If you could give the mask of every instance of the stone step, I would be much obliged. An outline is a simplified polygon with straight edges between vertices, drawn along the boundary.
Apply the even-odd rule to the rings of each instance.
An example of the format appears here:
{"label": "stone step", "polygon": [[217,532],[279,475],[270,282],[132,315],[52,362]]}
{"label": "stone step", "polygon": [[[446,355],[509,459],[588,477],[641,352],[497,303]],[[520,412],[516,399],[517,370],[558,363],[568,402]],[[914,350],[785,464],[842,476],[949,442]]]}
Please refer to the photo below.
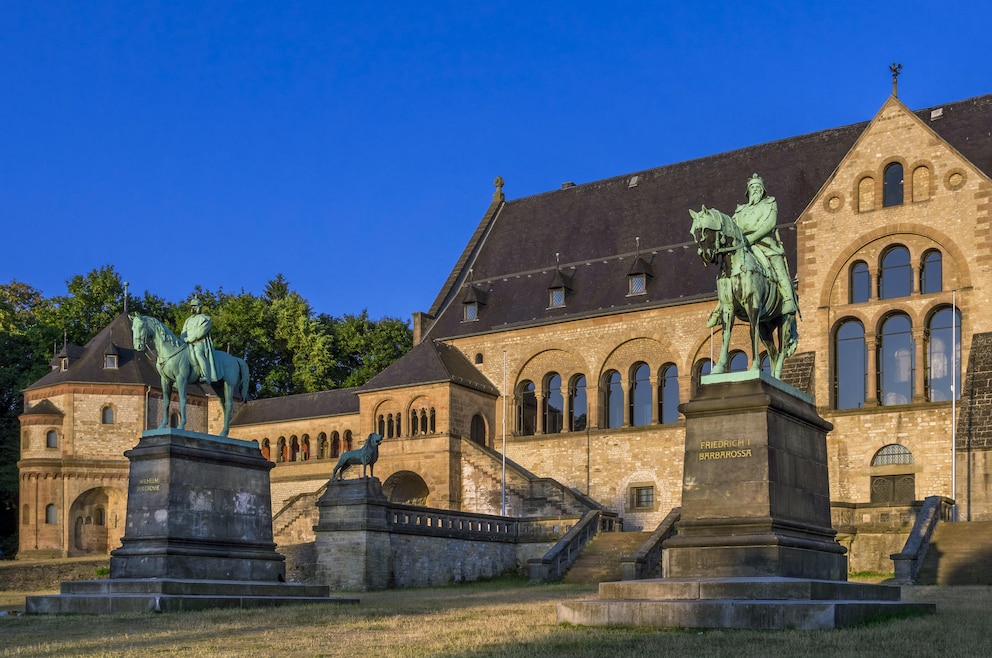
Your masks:
{"label": "stone step", "polygon": [[959,522],[955,523],[940,523],[934,532],[928,551],[916,580],[917,584],[963,585],[992,585],[992,560],[988,559],[992,551],[992,522]]}
{"label": "stone step", "polygon": [[358,603],[358,599],[330,598],[328,586],[272,582],[169,579],[112,579],[88,581],[69,581],[62,583],[60,595],[26,596],[25,610],[29,614],[97,614],[147,612],[172,612],[224,607],[248,608],[307,603]]}
{"label": "stone step", "polygon": [[724,579],[659,579],[605,583],[600,584],[598,599],[558,603],[557,618],[559,622],[595,626],[613,626],[669,628],[828,629],[853,626],[878,616],[934,613],[935,604],[900,602],[900,587],[831,581],[784,578],[728,578]]}
{"label": "stone step", "polygon": [[612,533],[600,533],[587,544],[578,558],[562,579],[564,583],[587,584],[621,580],[621,558],[634,554],[652,533],[640,532],[614,532]]}

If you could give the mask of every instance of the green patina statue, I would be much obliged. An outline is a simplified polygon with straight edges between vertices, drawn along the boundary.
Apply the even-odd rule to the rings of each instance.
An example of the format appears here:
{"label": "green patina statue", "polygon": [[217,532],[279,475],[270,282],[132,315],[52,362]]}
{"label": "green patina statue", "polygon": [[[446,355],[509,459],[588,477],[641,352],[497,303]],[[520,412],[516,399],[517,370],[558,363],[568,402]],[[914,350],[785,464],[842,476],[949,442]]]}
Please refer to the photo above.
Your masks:
{"label": "green patina statue", "polygon": [[202,305],[198,297],[194,296],[190,303],[193,313],[186,321],[180,337],[175,336],[164,324],[157,319],[136,314],[131,315],[133,344],[135,350],[142,351],[148,346],[154,351],[156,358],[156,367],[160,375],[164,401],[160,429],[166,428],[168,421],[168,404],[173,386],[177,389],[180,410],[179,429],[185,429],[186,419],[186,392],[188,384],[201,383],[212,385],[219,395],[223,409],[224,421],[220,436],[228,436],[233,407],[234,394],[238,394],[242,400],[247,401],[249,378],[248,366],[244,360],[222,351],[214,350],[210,336],[211,320],[202,310]]}
{"label": "green patina statue", "polygon": [[766,194],[763,180],[755,173],[747,183],[748,201],[738,206],[732,218],[715,209],[702,208],[698,213],[690,210],[693,221],[691,233],[697,245],[697,252],[706,264],[716,264],[720,270],[717,279],[718,305],[709,318],[708,326],[723,325],[723,339],[720,354],[711,371],[715,374],[726,372],[731,332],[735,317],[751,324],[752,355],[750,369],[760,369],[759,343],[764,344],[771,366],[771,375],[780,379],[785,358],[793,354],[798,344],[796,321],[798,302],[789,272],[782,243],[777,228],[777,202]]}

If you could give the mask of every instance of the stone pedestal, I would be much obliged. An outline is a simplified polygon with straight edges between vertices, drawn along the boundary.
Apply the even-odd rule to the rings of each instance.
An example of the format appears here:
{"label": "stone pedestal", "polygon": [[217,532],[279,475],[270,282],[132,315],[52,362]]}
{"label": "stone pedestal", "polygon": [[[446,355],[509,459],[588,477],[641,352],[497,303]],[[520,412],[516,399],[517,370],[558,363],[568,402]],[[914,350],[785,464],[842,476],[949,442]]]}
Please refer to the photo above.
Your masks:
{"label": "stone pedestal", "polygon": [[319,520],[315,527],[318,581],[335,590],[360,591],[384,589],[392,586],[392,572],[388,502],[382,491],[379,479],[373,477],[345,480],[331,480],[318,502]]}
{"label": "stone pedestal", "polygon": [[695,398],[680,407],[687,419],[682,508],[677,535],[665,542],[671,578],[782,577],[847,580],[846,549],[837,543],[831,526],[826,437],[833,426],[818,416],[811,401],[803,394],[770,377],[762,378],[756,372],[706,377]]}
{"label": "stone pedestal", "polygon": [[122,547],[111,552],[109,580],[64,582],[59,596],[27,597],[27,613],[96,613],[189,610],[211,607],[245,607],[306,602],[329,602],[327,586],[285,583],[285,560],[273,543],[269,472],[274,464],[263,458],[256,443],[167,428],[144,432],[137,446],[124,454],[131,460],[126,524]]}
{"label": "stone pedestal", "polygon": [[558,621],[587,625],[704,628],[823,629],[854,625],[877,616],[935,612],[934,604],[902,603],[900,587],[848,583],[845,549],[836,542],[830,519],[826,434],[833,427],[817,415],[810,397],[769,376],[752,372],[703,377],[697,396],[680,408],[686,417],[686,441],[682,509],[676,535],[664,543],[667,578],[602,584],[596,600],[563,602],[558,605]]}

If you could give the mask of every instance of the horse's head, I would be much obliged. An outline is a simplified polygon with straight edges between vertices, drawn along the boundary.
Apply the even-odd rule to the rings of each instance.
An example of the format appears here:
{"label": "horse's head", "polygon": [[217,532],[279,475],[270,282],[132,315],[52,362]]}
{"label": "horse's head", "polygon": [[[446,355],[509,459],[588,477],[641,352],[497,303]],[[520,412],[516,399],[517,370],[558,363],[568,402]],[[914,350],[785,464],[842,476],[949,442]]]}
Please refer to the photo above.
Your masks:
{"label": "horse's head", "polygon": [[714,211],[703,206],[700,211],[689,211],[693,221],[690,232],[697,245],[697,253],[706,264],[713,263],[718,256],[719,238],[722,227],[722,223]]}
{"label": "horse's head", "polygon": [[132,321],[132,336],[133,348],[139,352],[144,351],[148,338],[149,332],[144,317],[138,314],[128,314]]}

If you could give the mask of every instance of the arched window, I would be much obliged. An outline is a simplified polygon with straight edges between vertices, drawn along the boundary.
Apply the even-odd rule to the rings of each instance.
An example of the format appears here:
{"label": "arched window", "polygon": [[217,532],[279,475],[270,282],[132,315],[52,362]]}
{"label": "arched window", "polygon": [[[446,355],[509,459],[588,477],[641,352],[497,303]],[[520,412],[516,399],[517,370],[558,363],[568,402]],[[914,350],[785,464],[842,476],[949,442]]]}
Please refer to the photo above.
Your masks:
{"label": "arched window", "polygon": [[662,366],[659,372],[658,385],[658,418],[660,423],[669,424],[677,422],[678,418],[679,393],[678,384],[678,369],[676,365],[670,363]]}
{"label": "arched window", "polygon": [[839,326],[834,337],[834,376],[833,381],[835,409],[860,408],[864,406],[866,390],[867,358],[864,329],[860,322],[848,319]]}
{"label": "arched window", "polygon": [[384,415],[380,414],[377,420],[377,433],[381,436],[385,436],[386,429],[385,426],[385,419]]}
{"label": "arched window", "polygon": [[295,462],[300,460],[300,451],[299,440],[295,435],[290,438],[290,457],[289,461]]}
{"label": "arched window", "polygon": [[264,438],[261,443],[260,450],[262,455],[264,459],[269,460],[270,458],[270,452],[271,448],[269,438]]}
{"label": "arched window", "polygon": [[650,367],[644,363],[638,363],[631,368],[629,406],[629,421],[631,426],[644,426],[651,424],[652,400],[652,389],[650,379]]}
{"label": "arched window", "polygon": [[487,446],[486,426],[484,418],[480,414],[475,414],[471,420],[470,439],[475,443],[482,446]]}
{"label": "arched window", "polygon": [[858,208],[859,212],[865,212],[874,210],[875,200],[875,182],[873,178],[869,177],[865,177],[859,181],[858,190]]}
{"label": "arched window", "polygon": [[585,375],[577,375],[572,377],[569,387],[569,431],[582,431],[586,429],[587,425],[587,403],[586,380]]}
{"label": "arched window", "polygon": [[916,202],[928,200],[930,195],[930,169],[926,166],[918,166],[913,171],[913,202]]}
{"label": "arched window", "polygon": [[907,447],[899,444],[890,444],[885,446],[876,452],[871,461],[871,466],[879,466],[903,464],[914,464],[914,459],[912,453]]}
{"label": "arched window", "polygon": [[883,207],[902,205],[904,194],[903,190],[904,186],[903,166],[897,162],[892,162],[885,168],[883,176]]}
{"label": "arched window", "polygon": [[45,509],[45,524],[58,524],[58,511],[57,507],[53,504],[48,504]]}
{"label": "arched window", "polygon": [[737,350],[730,352],[728,363],[728,372],[743,372],[747,370],[748,366],[748,357],[744,352]]}
{"label": "arched window", "polygon": [[410,417],[410,435],[415,436],[418,432],[419,425],[418,420],[418,415],[416,410],[411,410]]}
{"label": "arched window", "polygon": [[564,407],[564,400],[561,389],[562,381],[560,376],[556,373],[550,373],[545,379],[544,384],[542,417],[544,433],[558,433],[562,431],[564,417],[563,413]]}
{"label": "arched window", "polygon": [[54,430],[49,430],[46,434],[46,448],[58,448],[58,433]]}
{"label": "arched window", "polygon": [[289,452],[285,437],[279,437],[277,444],[277,451],[278,449],[277,460],[279,462],[284,462],[288,461],[289,456]]}
{"label": "arched window", "polygon": [[105,512],[104,508],[100,507],[96,507],[94,510],[94,514],[93,519],[94,525],[98,525],[101,526],[105,525]]}
{"label": "arched window", "polygon": [[960,398],[961,354],[961,321],[960,312],[949,307],[945,307],[932,315],[929,320],[926,335],[927,370],[926,375],[927,399],[932,402],[947,401]]}
{"label": "arched window", "polygon": [[519,384],[517,395],[518,408],[517,417],[517,433],[520,435],[532,435],[536,433],[537,404],[535,388],[533,382],[526,380]]}
{"label": "arched window", "polygon": [[428,422],[426,410],[422,409],[420,413],[420,428],[421,434],[428,434]]}
{"label": "arched window", "polygon": [[913,390],[914,349],[913,345],[910,320],[905,314],[897,314],[889,317],[882,324],[878,349],[880,404],[887,405],[907,404],[912,400]]}
{"label": "arched window", "polygon": [[699,360],[693,365],[692,378],[691,378],[693,394],[694,394],[699,385],[703,376],[710,374],[712,367],[712,362],[709,358],[704,358]]}
{"label": "arched window", "polygon": [[433,407],[430,410],[429,420],[430,424],[429,428],[432,435],[437,432],[436,425],[436,413]]}
{"label": "arched window", "polygon": [[764,373],[770,375],[771,373],[771,368],[770,359],[767,353],[762,353],[760,357],[760,370]]}
{"label": "arched window", "polygon": [[605,394],[603,407],[604,413],[604,421],[603,426],[607,428],[620,428],[623,422],[623,394],[621,376],[617,371],[610,371],[605,374],[603,389]]}
{"label": "arched window", "polygon": [[301,452],[300,456],[302,461],[308,461],[310,458],[310,448],[311,448],[309,435],[304,434],[301,440]]}
{"label": "arched window", "polygon": [[402,437],[401,422],[401,414],[397,413],[395,417],[395,437]]}
{"label": "arched window", "polygon": [[328,441],[326,433],[321,432],[318,436],[318,459],[328,459]]}
{"label": "arched window", "polygon": [[383,435],[391,439],[394,435],[394,430],[395,428],[393,416],[392,414],[388,414],[386,427],[387,433]]}
{"label": "arched window", "polygon": [[102,407],[101,420],[102,424],[114,424],[114,412],[113,408],[109,406]]}
{"label": "arched window", "polygon": [[849,303],[861,303],[869,301],[871,296],[871,279],[868,265],[863,261],[858,261],[852,265],[850,270],[849,293]]}
{"label": "arched window", "polygon": [[942,291],[942,255],[940,251],[936,250],[929,250],[924,255],[921,262],[920,285],[920,292],[923,294],[936,293]]}
{"label": "arched window", "polygon": [[[891,470],[902,470],[889,468],[880,474],[871,476],[871,502],[889,504],[910,502],[915,500],[915,475],[907,472],[892,474]],[[889,467],[903,465],[908,466],[914,463],[913,455],[907,447],[899,444],[889,444],[880,449],[873,457],[871,463],[872,467]]]}
{"label": "arched window", "polygon": [[173,412],[170,415],[169,427],[174,428],[178,428],[180,419],[180,414]]}
{"label": "arched window", "polygon": [[341,442],[339,433],[335,430],[331,435],[331,449],[330,458],[338,458],[341,453]]}
{"label": "arched window", "polygon": [[882,257],[879,278],[879,299],[889,299],[910,296],[912,287],[912,271],[908,249],[902,246],[895,246],[886,250]]}
{"label": "arched window", "polygon": [[351,430],[346,430],[344,433],[344,437],[343,448],[345,451],[353,449],[353,434]]}

